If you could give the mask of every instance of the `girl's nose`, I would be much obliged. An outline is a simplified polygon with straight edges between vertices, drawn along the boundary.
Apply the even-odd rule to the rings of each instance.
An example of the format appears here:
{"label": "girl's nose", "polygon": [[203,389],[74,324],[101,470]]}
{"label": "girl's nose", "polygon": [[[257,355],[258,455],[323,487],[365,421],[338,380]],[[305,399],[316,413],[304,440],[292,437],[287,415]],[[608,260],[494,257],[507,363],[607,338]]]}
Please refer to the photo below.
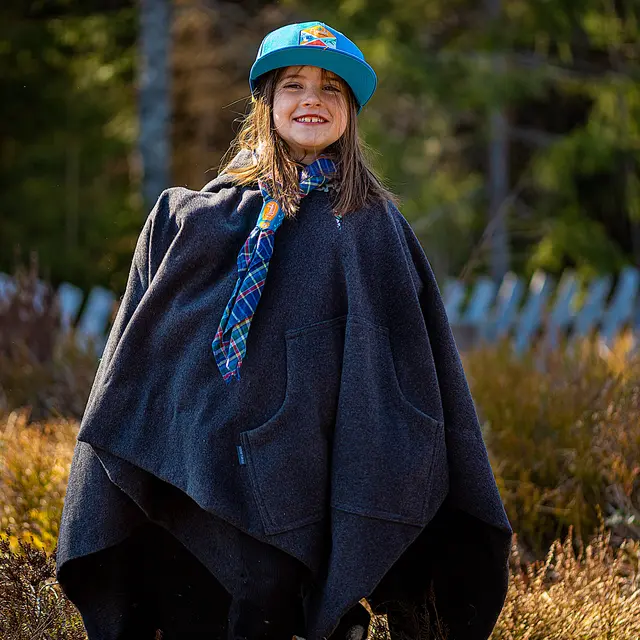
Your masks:
{"label": "girl's nose", "polygon": [[320,97],[319,92],[314,89],[309,89],[303,99],[303,104],[307,105],[312,104],[317,104],[321,101]]}

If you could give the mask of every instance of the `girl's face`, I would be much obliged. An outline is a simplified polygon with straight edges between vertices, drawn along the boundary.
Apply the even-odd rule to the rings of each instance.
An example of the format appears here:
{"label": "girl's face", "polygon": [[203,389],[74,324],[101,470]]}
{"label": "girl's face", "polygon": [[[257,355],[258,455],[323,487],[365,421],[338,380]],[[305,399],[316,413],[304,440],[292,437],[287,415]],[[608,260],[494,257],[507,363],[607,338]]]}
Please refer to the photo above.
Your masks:
{"label": "girl's face", "polygon": [[[343,82],[337,75],[327,71],[329,77],[323,82],[321,68],[313,66],[287,67],[276,84],[273,106],[273,118],[276,131],[286,142],[295,158],[305,164],[311,164],[321,152],[340,138],[346,129],[348,114],[348,105]],[[311,120],[304,118],[308,122],[300,121],[305,116],[312,116]],[[318,116],[322,121],[317,122]]]}

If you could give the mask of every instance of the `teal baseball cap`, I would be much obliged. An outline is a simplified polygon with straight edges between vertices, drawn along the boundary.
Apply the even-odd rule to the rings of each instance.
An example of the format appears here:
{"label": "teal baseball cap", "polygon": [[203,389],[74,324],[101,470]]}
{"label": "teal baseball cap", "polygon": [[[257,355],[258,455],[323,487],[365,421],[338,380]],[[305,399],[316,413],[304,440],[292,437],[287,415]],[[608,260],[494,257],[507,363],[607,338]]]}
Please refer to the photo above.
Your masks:
{"label": "teal baseball cap", "polygon": [[249,82],[252,93],[256,90],[258,78],[271,70],[289,66],[306,65],[320,67],[331,71],[342,78],[351,88],[358,104],[358,114],[373,94],[377,85],[377,77],[372,67],[365,61],[364,56],[358,47],[340,32],[324,23],[316,21],[292,24],[281,27],[269,33],[263,40],[258,51],[256,59],[250,70]]}

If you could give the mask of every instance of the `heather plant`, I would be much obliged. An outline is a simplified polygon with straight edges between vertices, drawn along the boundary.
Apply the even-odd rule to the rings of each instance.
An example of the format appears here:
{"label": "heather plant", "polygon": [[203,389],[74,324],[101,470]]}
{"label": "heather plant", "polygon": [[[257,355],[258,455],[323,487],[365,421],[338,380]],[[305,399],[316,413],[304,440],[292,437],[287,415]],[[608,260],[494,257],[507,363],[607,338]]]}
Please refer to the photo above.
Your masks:
{"label": "heather plant", "polygon": [[4,538],[0,538],[0,637],[4,640],[87,640],[82,621],[76,609],[60,590],[55,578],[55,556],[25,541],[20,541],[18,550],[11,549],[6,532]]}
{"label": "heather plant", "polygon": [[[492,640],[625,640],[639,637],[638,570],[640,518],[640,356],[628,353],[628,335],[611,349],[594,340],[551,351],[538,350],[516,357],[509,344],[479,348],[463,356],[499,487],[517,537],[514,547],[511,586]],[[74,335],[61,333],[53,297],[37,292],[35,270],[19,273],[17,290],[9,301],[0,302],[0,637],[18,640],[25,638],[85,638],[76,610],[55,585],[52,560],[78,425],[95,374],[96,356],[76,346]],[[425,637],[410,640],[446,640],[447,634],[437,620],[426,621],[426,607],[415,614],[422,619]],[[369,639],[388,639],[385,616],[373,616]],[[584,550],[578,542],[599,531],[597,538]],[[527,564],[549,551],[546,562]]]}
{"label": "heather plant", "polygon": [[97,368],[98,360],[95,354],[79,345],[72,332],[66,335],[59,336],[49,360],[37,361],[26,343],[17,340],[11,356],[0,355],[0,410],[7,412],[26,407],[30,408],[30,419],[36,421],[59,417],[81,419]]}
{"label": "heather plant", "polygon": [[571,347],[549,351],[532,351],[522,356],[515,355],[509,344],[480,348],[465,355],[465,365],[481,419],[496,478],[511,522],[525,551],[539,558],[554,540],[573,528],[578,537],[587,538],[597,531],[600,513],[612,527],[617,538],[640,537],[640,400],[640,358],[628,355],[624,359],[617,349],[608,350],[596,341],[586,341]]}

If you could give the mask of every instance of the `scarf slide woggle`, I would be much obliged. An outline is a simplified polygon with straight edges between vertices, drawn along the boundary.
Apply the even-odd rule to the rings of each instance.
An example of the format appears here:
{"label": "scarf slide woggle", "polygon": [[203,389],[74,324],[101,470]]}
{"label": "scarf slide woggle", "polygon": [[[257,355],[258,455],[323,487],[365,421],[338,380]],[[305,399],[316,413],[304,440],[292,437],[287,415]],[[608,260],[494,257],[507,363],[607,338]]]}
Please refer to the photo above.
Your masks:
{"label": "scarf slide woggle", "polygon": [[[243,246],[237,257],[238,278],[233,292],[227,304],[212,344],[213,353],[219,370],[227,384],[234,378],[240,380],[240,369],[246,353],[246,345],[251,322],[256,311],[265,283],[274,246],[275,233],[283,222],[284,214],[278,202],[270,194],[265,182],[259,180],[259,185],[263,198],[263,205],[256,224]],[[300,198],[309,194],[312,190],[323,186],[336,171],[335,163],[329,158],[321,155],[311,164],[299,171]]]}

